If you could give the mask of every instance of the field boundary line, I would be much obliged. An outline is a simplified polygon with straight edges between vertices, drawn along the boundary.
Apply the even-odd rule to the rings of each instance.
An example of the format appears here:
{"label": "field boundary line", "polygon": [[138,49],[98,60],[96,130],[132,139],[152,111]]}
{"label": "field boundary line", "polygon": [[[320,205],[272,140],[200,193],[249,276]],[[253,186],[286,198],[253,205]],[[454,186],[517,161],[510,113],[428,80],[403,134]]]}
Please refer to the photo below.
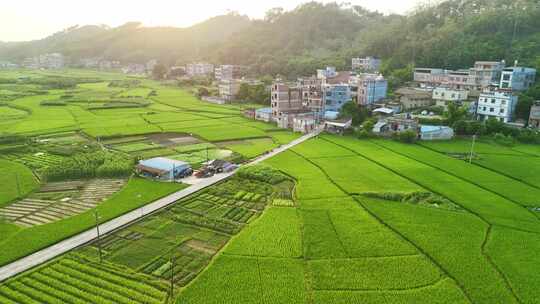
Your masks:
{"label": "field boundary line", "polygon": [[[453,280],[463,293],[467,299],[470,303],[474,303],[468,292],[467,292],[462,284],[452,275],[433,257],[426,252],[418,245],[412,241],[399,231],[391,226],[370,210],[363,204],[361,200],[354,196],[351,196],[356,202],[380,223],[392,231],[411,244],[420,252],[424,255],[443,271],[447,276]],[[396,171],[391,169],[368,157],[352,149],[334,142],[325,138],[322,139],[325,140],[335,145],[348,150],[355,153],[359,156],[372,162],[394,173],[395,174],[404,178],[415,184],[416,184],[426,189],[430,190],[429,188],[401,174]],[[484,221],[481,217],[480,219]],[[466,208],[463,209],[467,210]]]}
{"label": "field boundary line", "polygon": [[491,193],[504,199],[522,209],[525,209],[528,213],[532,214],[535,219],[540,222],[540,216],[525,206],[519,203],[515,200],[508,197],[502,194],[493,191],[475,182],[465,178],[457,175],[445,169],[442,169],[426,162],[414,158],[385,146],[381,145],[374,141],[369,141],[378,146],[391,152],[420,163],[424,165],[454,177],[462,181],[473,185],[481,189]]}
{"label": "field boundary line", "polygon": [[[540,187],[536,185],[532,184],[527,181],[521,179],[508,174],[491,168],[477,162],[473,161],[472,164],[492,172],[506,177],[522,183],[532,187],[535,188],[540,189]],[[477,154],[494,155],[498,155],[516,157],[523,157],[523,156],[531,158],[538,158],[539,156],[520,155],[506,154],[484,153],[479,153]],[[451,156],[445,154],[444,152],[438,151],[430,147],[425,146],[421,144],[417,144],[420,146],[426,149],[434,152],[440,154],[447,156],[451,158]],[[455,159],[458,160],[460,159]]]}
{"label": "field boundary line", "polygon": [[416,290],[429,289],[443,281],[449,278],[442,273],[440,273],[439,277],[429,283],[423,284],[417,286],[406,288],[400,288],[378,289],[374,288],[374,289],[367,288],[363,289],[346,288],[324,289],[315,289],[315,291],[334,291],[338,292],[340,291],[357,292],[361,293],[362,292],[385,293],[385,292],[389,293],[394,292],[404,292]]}
{"label": "field boundary line", "polygon": [[[493,262],[483,249],[481,245],[481,254],[485,257],[488,262],[499,275],[505,284],[512,295],[519,304],[521,301],[515,292],[510,283],[508,279],[499,269]],[[463,209],[476,216],[483,222],[486,224],[487,228],[484,237],[483,244],[487,243],[488,232],[491,228],[492,224],[486,220],[483,216],[456,202],[449,200],[452,202],[462,207]],[[374,162],[403,177],[414,183],[419,185],[431,191],[448,199],[448,198],[440,193],[420,183],[416,182],[410,178],[392,169],[388,168],[382,164],[367,157],[363,155],[358,152],[355,152],[359,155]],[[423,163],[405,155],[403,155],[390,149],[371,141],[370,142],[386,150],[416,162],[418,162],[436,170],[438,170],[446,174],[449,174],[441,170],[429,165]],[[336,143],[330,140],[324,139],[335,144],[343,148],[349,149],[351,151],[356,151],[342,145]],[[462,286],[453,276],[452,278],[461,286]],[[472,299],[467,295],[468,299],[472,302]],[[364,206],[358,199],[357,201]],[[467,182],[466,179],[462,181]]]}

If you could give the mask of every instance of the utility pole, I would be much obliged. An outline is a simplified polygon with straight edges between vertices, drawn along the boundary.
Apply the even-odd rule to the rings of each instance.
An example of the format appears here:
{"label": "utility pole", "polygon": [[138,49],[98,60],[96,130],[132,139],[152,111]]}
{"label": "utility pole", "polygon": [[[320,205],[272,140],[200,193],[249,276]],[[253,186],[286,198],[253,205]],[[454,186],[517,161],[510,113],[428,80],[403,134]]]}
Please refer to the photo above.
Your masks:
{"label": "utility pole", "polygon": [[469,162],[471,165],[472,161],[473,155],[476,138],[476,135],[473,135],[471,149],[469,157]]}
{"label": "utility pole", "polygon": [[98,247],[99,259],[100,263],[102,263],[102,253],[100,237],[99,220],[98,210],[94,210],[94,214],[95,218],[97,235],[97,243]]}
{"label": "utility pole", "polygon": [[15,172],[16,185],[17,189],[17,197],[20,198],[21,198],[21,194],[19,174],[18,172]]}

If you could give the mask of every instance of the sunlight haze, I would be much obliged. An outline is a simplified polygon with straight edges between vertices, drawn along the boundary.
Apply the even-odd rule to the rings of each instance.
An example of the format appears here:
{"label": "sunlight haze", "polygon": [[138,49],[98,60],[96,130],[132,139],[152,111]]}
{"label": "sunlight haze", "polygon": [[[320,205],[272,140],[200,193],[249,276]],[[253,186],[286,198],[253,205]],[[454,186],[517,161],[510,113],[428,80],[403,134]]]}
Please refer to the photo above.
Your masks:
{"label": "sunlight haze", "polygon": [[[85,1],[77,0],[73,1],[65,0],[37,1],[33,0],[20,0],[3,2],[0,12],[0,41],[23,41],[43,38],[53,33],[74,25],[101,24],[112,26],[117,26],[130,21],[139,21],[148,26],[169,26],[186,27],[205,20],[211,17],[233,11],[245,14],[252,18],[262,18],[267,10],[276,7],[282,7],[286,9],[292,9],[298,5],[307,1],[292,0],[254,1],[247,0],[213,1],[209,0],[189,1],[158,0],[150,1],[107,1],[103,0]],[[386,13],[398,13],[402,14],[414,8],[417,4],[425,2],[420,0],[361,0],[359,1],[347,1],[355,5],[360,5],[372,10],[376,10]]]}

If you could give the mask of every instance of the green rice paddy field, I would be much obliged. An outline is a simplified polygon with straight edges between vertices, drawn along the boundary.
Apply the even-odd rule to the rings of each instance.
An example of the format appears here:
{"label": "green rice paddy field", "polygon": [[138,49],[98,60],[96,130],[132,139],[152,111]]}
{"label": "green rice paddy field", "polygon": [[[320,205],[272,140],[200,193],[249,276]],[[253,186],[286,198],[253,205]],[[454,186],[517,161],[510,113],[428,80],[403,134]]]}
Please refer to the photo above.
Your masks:
{"label": "green rice paddy field", "polygon": [[[273,185],[257,176],[246,179],[237,176],[221,184],[213,186],[137,223],[106,236],[100,243],[105,257],[99,263],[95,242],[0,284],[0,302],[13,303],[378,303],[538,303],[540,296],[540,179],[540,147],[526,145],[502,146],[483,138],[476,143],[472,163],[467,162],[471,143],[468,139],[408,145],[386,140],[364,140],[343,136],[321,135],[268,160],[264,163],[291,178]],[[0,124],[0,129],[25,135],[77,130],[92,138],[100,137],[103,143],[122,153],[133,155],[166,155],[204,158],[207,149],[217,152],[225,149],[250,158],[297,138],[293,133],[275,130],[271,125],[245,120],[236,106],[218,106],[201,103],[186,91],[143,80],[139,88],[110,88],[105,81],[79,85],[78,90],[128,96],[155,93],[146,107],[91,110],[81,105],[71,104],[51,108],[40,104],[44,98],[54,100],[67,92],[52,91],[42,96],[28,96],[8,101],[29,110],[29,116],[9,118],[12,123]],[[0,240],[0,264],[4,264],[57,239],[57,235],[75,233],[81,223],[90,225],[91,217],[82,215],[64,220],[38,233],[9,224],[0,224],[0,233],[9,236]],[[133,178],[124,189],[98,208],[110,216],[131,207],[132,197],[144,192],[144,202],[174,189],[157,189],[155,183]],[[12,160],[0,161],[0,165],[18,174],[18,190],[0,191],[6,204],[38,187],[32,171]],[[149,136],[156,133],[187,134],[199,140],[184,146],[167,146]],[[99,75],[100,79],[123,79],[117,75]],[[74,71],[73,75],[89,75]]]}

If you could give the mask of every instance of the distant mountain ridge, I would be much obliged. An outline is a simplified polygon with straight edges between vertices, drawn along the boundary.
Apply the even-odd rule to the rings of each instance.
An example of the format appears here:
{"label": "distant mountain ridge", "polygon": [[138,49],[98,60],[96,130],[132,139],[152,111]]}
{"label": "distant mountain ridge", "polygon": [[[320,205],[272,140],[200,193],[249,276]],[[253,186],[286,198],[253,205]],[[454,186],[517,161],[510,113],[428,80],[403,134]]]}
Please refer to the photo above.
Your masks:
{"label": "distant mountain ridge", "polygon": [[20,43],[0,44],[0,60],[20,60],[26,57],[49,52],[59,52],[75,60],[82,58],[99,57],[124,62],[144,62],[154,58],[168,65],[200,61],[249,65],[257,74],[282,75],[291,78],[312,73],[314,69],[330,65],[343,69],[349,68],[351,57],[370,55],[383,58],[383,72],[412,66],[439,67],[453,69],[470,67],[476,60],[505,60],[510,63],[518,59],[520,64],[540,68],[540,6],[537,0],[447,0],[434,5],[426,5],[407,15],[385,15],[347,4],[308,2],[290,11],[271,9],[263,20],[251,20],[246,16],[233,13],[213,18],[188,28],[159,27],[143,27],[135,21],[116,28],[101,26],[87,26],[75,27],[40,40]]}

